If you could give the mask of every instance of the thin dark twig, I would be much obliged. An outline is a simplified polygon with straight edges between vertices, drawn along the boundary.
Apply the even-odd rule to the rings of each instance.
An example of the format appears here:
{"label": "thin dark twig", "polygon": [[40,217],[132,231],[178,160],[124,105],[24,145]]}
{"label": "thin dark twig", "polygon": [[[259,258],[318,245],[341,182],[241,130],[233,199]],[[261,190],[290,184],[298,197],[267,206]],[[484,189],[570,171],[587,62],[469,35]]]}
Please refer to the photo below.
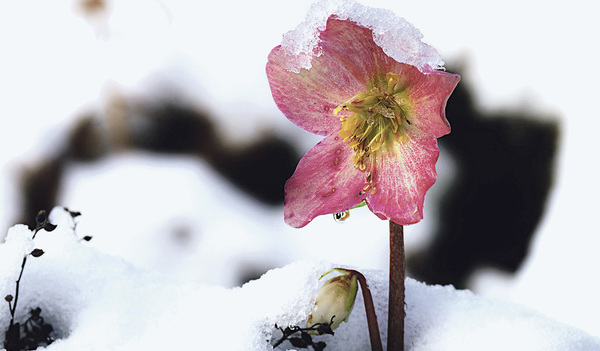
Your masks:
{"label": "thin dark twig", "polygon": [[[15,294],[12,306],[10,310],[12,319],[11,317],[10,325],[13,325],[14,319],[15,314],[19,296],[20,284],[22,278],[28,255],[26,255],[23,259],[19,276],[16,282]],[[37,224],[34,232],[32,237],[32,241],[36,237],[37,233],[42,229],[43,229],[47,222],[45,211],[40,211],[36,218]]]}
{"label": "thin dark twig", "polygon": [[16,285],[14,298],[12,304],[12,308],[10,308],[11,317],[10,324],[12,326],[14,322],[14,318],[18,301],[20,286],[20,282],[23,274],[27,259],[27,256],[25,256],[22,261],[21,270],[18,278],[16,281]]}

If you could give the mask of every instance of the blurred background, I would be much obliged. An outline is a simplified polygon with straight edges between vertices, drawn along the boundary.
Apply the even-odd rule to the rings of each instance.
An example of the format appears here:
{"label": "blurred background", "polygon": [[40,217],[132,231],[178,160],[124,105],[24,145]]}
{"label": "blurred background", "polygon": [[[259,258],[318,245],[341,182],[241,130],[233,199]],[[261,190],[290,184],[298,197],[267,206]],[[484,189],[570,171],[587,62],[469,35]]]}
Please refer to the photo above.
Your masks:
{"label": "blurred background", "polygon": [[[31,0],[0,4],[0,234],[16,223],[32,224],[38,210],[60,205],[82,213],[76,232],[94,237],[88,244],[137,265],[181,280],[235,287],[270,270],[300,259],[324,259],[341,265],[388,270],[388,227],[365,208],[353,210],[345,223],[323,215],[299,231],[283,224],[283,185],[302,155],[320,139],[289,123],[273,103],[265,73],[267,55],[287,31],[294,29],[308,13],[312,1],[283,2],[274,0],[198,2],[179,0],[69,0],[53,1]],[[508,1],[492,3],[463,0],[444,2],[364,0],[365,5],[390,9],[422,30],[424,41],[438,49],[449,71],[461,74],[462,80],[449,102],[446,113],[454,131],[442,139],[437,182],[427,195],[424,221],[405,228],[409,276],[431,284],[447,284],[523,304],[600,336],[597,272],[600,263],[595,201],[599,193],[595,134],[600,122],[596,108],[598,71],[593,67],[600,51],[596,39],[599,27],[589,2]]]}

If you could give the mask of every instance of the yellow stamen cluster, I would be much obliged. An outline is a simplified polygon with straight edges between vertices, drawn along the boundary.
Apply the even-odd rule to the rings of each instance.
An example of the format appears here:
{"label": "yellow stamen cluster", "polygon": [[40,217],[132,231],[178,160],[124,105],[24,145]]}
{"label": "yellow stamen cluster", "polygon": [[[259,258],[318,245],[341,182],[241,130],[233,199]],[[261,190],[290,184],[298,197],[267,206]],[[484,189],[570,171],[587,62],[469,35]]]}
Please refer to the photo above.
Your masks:
{"label": "yellow stamen cluster", "polygon": [[[343,111],[353,112],[348,116],[341,114],[342,127],[338,134],[356,152],[353,158],[354,166],[363,171],[367,171],[367,182],[370,183],[372,175],[376,152],[387,144],[394,142],[403,142],[407,140],[405,129],[411,123],[407,118],[407,106],[406,91],[402,88],[398,74],[386,73],[386,84],[373,84],[373,87],[366,92],[361,92],[346,102],[338,106],[333,112],[336,117]],[[369,185],[367,183],[364,190],[368,190]]]}

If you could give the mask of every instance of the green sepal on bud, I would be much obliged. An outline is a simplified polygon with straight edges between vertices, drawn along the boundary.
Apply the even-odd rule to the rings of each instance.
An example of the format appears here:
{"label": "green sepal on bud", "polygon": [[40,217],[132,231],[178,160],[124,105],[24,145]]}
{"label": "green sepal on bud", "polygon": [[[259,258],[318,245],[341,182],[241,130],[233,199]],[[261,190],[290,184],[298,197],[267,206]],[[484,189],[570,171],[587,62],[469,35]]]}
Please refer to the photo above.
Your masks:
{"label": "green sepal on bud", "polygon": [[366,206],[366,201],[364,200],[357,205],[351,208],[352,209],[354,209]]}
{"label": "green sepal on bud", "polygon": [[343,274],[332,278],[325,282],[319,291],[315,303],[315,310],[308,316],[307,326],[312,326],[316,324],[330,324],[331,330],[336,329],[341,323],[347,321],[353,309],[358,289],[358,284],[356,272],[339,268],[335,268],[322,275],[319,280],[335,270]]}

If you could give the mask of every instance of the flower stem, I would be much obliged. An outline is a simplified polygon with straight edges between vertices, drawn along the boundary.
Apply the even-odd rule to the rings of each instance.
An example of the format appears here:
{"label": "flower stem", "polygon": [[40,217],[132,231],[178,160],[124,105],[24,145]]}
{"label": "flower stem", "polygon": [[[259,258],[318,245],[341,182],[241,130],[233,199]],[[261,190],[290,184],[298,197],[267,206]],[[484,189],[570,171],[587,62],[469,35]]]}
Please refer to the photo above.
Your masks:
{"label": "flower stem", "polygon": [[382,343],[380,337],[378,323],[373,301],[371,293],[365,278],[361,273],[357,271],[352,271],[357,273],[357,278],[362,290],[363,297],[367,319],[371,346],[372,351],[383,351]]}
{"label": "flower stem", "polygon": [[390,221],[389,223],[390,237],[390,261],[389,284],[388,317],[388,328],[387,351],[404,351],[404,320],[405,314],[404,310],[405,298],[405,289],[404,285],[405,277],[405,262],[404,241],[403,226]]}

